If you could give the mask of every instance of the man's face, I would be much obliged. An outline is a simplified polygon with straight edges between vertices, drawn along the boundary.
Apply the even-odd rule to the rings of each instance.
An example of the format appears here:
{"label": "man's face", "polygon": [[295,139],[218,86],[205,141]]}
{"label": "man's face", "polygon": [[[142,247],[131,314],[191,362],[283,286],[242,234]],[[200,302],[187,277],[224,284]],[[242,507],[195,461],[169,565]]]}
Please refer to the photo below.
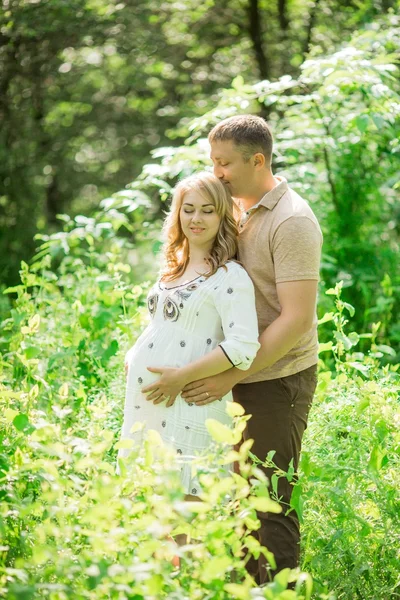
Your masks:
{"label": "man's face", "polygon": [[248,192],[249,188],[252,184],[254,175],[254,165],[252,160],[245,162],[242,152],[231,140],[227,141],[219,141],[211,143],[211,150],[210,157],[213,163],[214,174],[227,186],[232,196],[238,198],[244,197]]}

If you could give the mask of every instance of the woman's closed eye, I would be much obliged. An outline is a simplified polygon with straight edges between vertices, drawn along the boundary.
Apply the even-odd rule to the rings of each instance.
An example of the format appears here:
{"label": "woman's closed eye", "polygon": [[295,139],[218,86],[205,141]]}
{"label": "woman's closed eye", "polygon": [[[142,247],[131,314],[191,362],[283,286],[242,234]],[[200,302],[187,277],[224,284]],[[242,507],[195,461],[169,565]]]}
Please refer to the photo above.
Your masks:
{"label": "woman's closed eye", "polygon": [[[193,214],[194,212],[195,211],[191,210],[184,209],[184,212],[187,214]],[[204,210],[203,213],[206,214],[211,214],[215,211],[211,210]]]}

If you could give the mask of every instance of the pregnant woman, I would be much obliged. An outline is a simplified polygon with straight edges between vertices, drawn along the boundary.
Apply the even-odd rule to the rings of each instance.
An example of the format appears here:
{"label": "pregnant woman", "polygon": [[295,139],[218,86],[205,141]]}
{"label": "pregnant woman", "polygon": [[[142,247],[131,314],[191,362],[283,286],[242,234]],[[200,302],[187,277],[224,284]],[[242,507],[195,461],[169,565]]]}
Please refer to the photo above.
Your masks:
{"label": "pregnant woman", "polygon": [[[217,374],[233,367],[245,370],[249,368],[259,348],[258,331],[253,284],[246,272],[233,258],[237,249],[237,228],[233,212],[233,201],[226,186],[210,173],[202,172],[182,180],[175,188],[171,208],[164,225],[164,266],[159,279],[149,292],[147,300],[151,321],[126,356],[127,380],[122,438],[131,438],[140,445],[148,429],[156,430],[167,445],[175,449],[181,465],[181,480],[189,500],[200,492],[200,485],[191,463],[196,455],[208,449],[212,441],[205,424],[207,417],[228,425],[232,422],[225,410],[226,403],[232,400],[231,392],[222,398],[205,397],[196,404],[186,402],[179,394],[187,383]],[[141,430],[130,432],[136,422],[144,423]],[[118,458],[129,455],[130,449],[120,449]]]}

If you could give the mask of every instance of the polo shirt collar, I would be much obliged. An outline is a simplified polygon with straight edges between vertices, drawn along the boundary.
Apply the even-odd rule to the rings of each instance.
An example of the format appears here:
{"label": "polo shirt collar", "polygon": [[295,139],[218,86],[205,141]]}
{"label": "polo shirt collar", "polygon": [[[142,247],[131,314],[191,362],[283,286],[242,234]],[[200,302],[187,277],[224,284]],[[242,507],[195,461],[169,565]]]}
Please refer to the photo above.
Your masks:
{"label": "polo shirt collar", "polygon": [[287,180],[282,176],[274,176],[278,183],[275,187],[264,195],[260,201],[257,206],[263,206],[271,211],[274,208],[280,199],[288,189]]}

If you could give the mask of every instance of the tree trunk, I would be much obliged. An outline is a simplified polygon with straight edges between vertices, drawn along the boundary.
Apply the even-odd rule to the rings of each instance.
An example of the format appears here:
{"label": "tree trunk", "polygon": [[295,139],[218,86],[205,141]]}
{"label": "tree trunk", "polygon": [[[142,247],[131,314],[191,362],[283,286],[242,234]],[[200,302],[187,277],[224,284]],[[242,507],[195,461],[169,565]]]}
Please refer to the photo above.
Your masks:
{"label": "tree trunk", "polygon": [[287,9],[286,0],[278,0],[278,16],[279,20],[280,28],[282,32],[286,32],[288,28],[289,24],[289,21],[287,15]]}
{"label": "tree trunk", "polygon": [[249,0],[248,10],[249,20],[249,33],[253,46],[260,77],[262,79],[270,79],[270,65],[267,56],[264,51],[262,40],[261,19],[258,0]]}
{"label": "tree trunk", "polygon": [[309,53],[311,45],[312,33],[315,24],[317,8],[320,0],[314,0],[314,3],[311,9],[307,29],[307,33],[305,41],[303,47],[303,61],[308,53]]}
{"label": "tree trunk", "polygon": [[59,225],[59,221],[57,220],[56,215],[62,212],[63,207],[59,192],[57,174],[55,174],[52,179],[46,190],[45,207],[46,211],[47,223],[50,225]]}

